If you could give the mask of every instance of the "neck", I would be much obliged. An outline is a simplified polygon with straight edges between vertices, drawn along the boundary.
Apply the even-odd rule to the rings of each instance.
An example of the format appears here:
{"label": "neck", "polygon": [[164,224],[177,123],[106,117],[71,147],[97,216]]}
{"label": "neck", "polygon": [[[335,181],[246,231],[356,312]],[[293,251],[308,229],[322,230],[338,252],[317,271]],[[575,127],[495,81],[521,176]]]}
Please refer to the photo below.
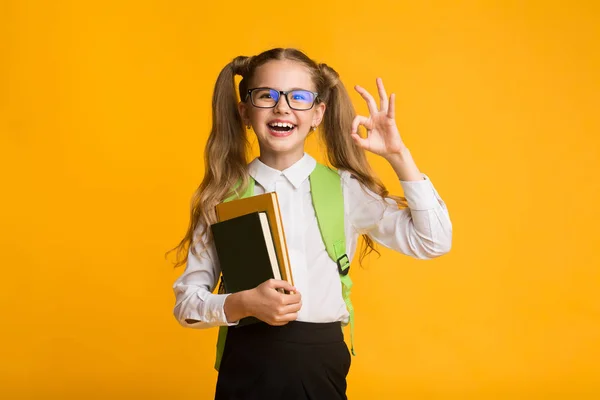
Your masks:
{"label": "neck", "polygon": [[288,168],[301,159],[304,155],[304,151],[303,149],[300,151],[296,151],[288,153],[279,153],[263,152],[262,150],[259,159],[261,162],[270,167],[279,171],[282,171]]}

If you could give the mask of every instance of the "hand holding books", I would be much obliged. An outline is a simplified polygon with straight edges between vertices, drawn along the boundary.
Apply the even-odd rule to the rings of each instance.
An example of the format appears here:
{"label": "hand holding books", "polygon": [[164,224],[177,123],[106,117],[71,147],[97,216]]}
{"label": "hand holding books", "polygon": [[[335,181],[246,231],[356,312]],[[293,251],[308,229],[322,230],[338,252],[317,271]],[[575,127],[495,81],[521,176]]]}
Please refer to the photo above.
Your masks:
{"label": "hand holding books", "polygon": [[[233,322],[248,317],[254,317],[271,325],[278,326],[284,325],[297,319],[297,314],[302,305],[300,293],[297,292],[295,287],[291,286],[288,282],[274,279],[269,279],[253,289],[243,291],[232,294],[226,299],[224,309],[228,322]],[[281,293],[276,289],[283,289],[289,294]]]}

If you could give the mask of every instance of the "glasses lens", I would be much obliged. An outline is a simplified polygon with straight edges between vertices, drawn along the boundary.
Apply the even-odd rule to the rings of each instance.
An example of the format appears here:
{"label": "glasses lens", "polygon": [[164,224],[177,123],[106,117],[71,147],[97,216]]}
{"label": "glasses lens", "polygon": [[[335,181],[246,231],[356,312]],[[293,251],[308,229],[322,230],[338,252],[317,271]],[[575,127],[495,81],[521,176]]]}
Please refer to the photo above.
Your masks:
{"label": "glasses lens", "polygon": [[314,93],[304,90],[295,90],[290,92],[287,94],[290,106],[290,107],[299,110],[303,110],[310,109],[314,103],[315,97]]}
{"label": "glasses lens", "polygon": [[279,92],[271,89],[257,89],[252,92],[252,102],[255,106],[260,107],[273,107],[277,102],[279,98]]}

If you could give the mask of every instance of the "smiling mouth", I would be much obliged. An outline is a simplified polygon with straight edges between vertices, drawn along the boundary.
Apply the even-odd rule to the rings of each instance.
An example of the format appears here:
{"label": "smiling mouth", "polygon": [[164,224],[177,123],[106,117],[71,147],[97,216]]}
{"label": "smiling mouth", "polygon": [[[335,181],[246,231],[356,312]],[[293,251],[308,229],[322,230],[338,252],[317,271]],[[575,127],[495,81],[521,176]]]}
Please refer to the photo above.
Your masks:
{"label": "smiling mouth", "polygon": [[296,125],[289,123],[276,122],[272,123],[266,124],[271,132],[272,133],[277,136],[285,136],[293,131],[296,127]]}
{"label": "smiling mouth", "polygon": [[269,123],[268,126],[273,130],[280,132],[286,132],[290,131],[295,128],[295,125],[294,125],[290,123],[274,122],[275,123]]}

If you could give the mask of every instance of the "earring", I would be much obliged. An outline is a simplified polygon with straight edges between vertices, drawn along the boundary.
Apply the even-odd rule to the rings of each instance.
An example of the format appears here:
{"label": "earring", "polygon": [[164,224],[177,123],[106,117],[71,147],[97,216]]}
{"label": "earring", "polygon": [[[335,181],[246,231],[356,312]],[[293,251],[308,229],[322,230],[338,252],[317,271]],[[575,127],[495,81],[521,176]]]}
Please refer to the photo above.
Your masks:
{"label": "earring", "polygon": [[249,124],[245,126],[247,127],[246,128],[249,130],[251,129],[251,125]]}
{"label": "earring", "polygon": [[311,132],[312,130],[314,132],[317,128],[317,126],[312,126],[311,128]]}

